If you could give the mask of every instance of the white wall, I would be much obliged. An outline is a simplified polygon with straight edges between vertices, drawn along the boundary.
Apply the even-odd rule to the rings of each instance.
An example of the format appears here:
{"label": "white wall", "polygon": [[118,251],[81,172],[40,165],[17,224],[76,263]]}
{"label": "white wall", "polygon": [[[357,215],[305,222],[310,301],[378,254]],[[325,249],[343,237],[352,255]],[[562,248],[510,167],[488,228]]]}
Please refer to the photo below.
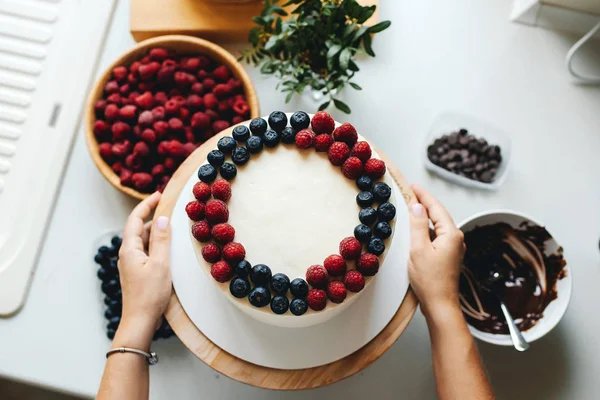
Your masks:
{"label": "white wall", "polygon": [[554,5],[580,11],[588,12],[593,13],[600,15],[600,0],[542,0],[539,2]]}

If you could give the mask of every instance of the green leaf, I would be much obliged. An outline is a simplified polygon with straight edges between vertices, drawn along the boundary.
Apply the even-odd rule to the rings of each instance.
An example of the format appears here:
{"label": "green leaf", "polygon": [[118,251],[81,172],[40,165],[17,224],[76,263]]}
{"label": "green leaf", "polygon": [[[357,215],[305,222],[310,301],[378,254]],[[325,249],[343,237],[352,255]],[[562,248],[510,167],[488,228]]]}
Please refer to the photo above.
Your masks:
{"label": "green leaf", "polygon": [[339,45],[337,44],[333,44],[329,49],[326,56],[329,59],[335,57],[342,49],[343,48]]}
{"label": "green leaf", "polygon": [[253,18],[252,16],[252,21],[256,23],[257,24],[262,25],[266,25],[266,22],[262,17],[258,16],[254,16]]}
{"label": "green leaf", "polygon": [[379,23],[374,25],[369,28],[368,27],[368,32],[371,33],[377,33],[382,31],[386,29],[391,26],[391,22],[389,21],[383,21]]}
{"label": "green leaf", "polygon": [[268,40],[264,46],[265,50],[270,51],[272,51],[276,46],[277,45],[280,38],[278,35],[272,35]]}
{"label": "green leaf", "polygon": [[273,13],[277,14],[281,16],[286,16],[289,14],[284,10],[283,10],[281,6],[277,5],[273,5],[271,8],[271,13]]}
{"label": "green leaf", "polygon": [[352,60],[350,60],[349,63],[349,68],[351,71],[358,72],[360,70],[357,64]]}
{"label": "green leaf", "polygon": [[360,11],[358,16],[357,18],[357,22],[361,24],[367,21],[374,13],[376,8],[375,6],[370,6],[372,7],[365,7]]}
{"label": "green leaf", "polygon": [[350,49],[349,48],[345,48],[341,53],[339,59],[340,68],[343,70],[347,70],[349,66],[349,62],[352,54]]}
{"label": "green leaf", "polygon": [[295,92],[291,91],[286,95],[285,102],[285,103],[289,103],[289,102],[294,94],[294,93]]}
{"label": "green leaf", "polygon": [[275,31],[278,35],[279,34],[282,32],[282,20],[279,16],[276,20],[275,27]]}
{"label": "green leaf", "polygon": [[349,106],[343,102],[339,100],[335,99],[333,99],[334,104],[336,108],[345,113],[350,114],[351,112],[351,110]]}
{"label": "green leaf", "polygon": [[357,40],[361,38],[368,30],[369,28],[366,26],[362,26],[356,31],[352,40]]}
{"label": "green leaf", "polygon": [[318,111],[320,111],[324,110],[330,105],[330,101],[328,101],[324,103],[319,106]]}
{"label": "green leaf", "polygon": [[355,30],[357,25],[353,23],[354,24],[347,25],[345,29],[344,30],[342,37],[345,39],[350,37],[350,36],[354,31]]}
{"label": "green leaf", "polygon": [[356,90],[362,90],[362,88],[357,84],[353,82],[348,82],[350,86]]}
{"label": "green leaf", "polygon": [[363,45],[365,50],[367,54],[373,57],[375,57],[375,54],[372,48],[372,40],[370,35],[366,35],[364,36],[363,37]]}

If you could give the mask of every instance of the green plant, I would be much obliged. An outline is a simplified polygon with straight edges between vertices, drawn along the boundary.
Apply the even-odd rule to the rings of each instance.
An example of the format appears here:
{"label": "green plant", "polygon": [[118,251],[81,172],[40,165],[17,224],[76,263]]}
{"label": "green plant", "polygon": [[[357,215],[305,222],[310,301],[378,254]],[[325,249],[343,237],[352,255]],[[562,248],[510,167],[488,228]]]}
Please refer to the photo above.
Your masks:
{"label": "green plant", "polygon": [[[374,13],[376,6],[362,6],[355,0],[290,0],[280,6],[279,0],[265,0],[263,13],[252,20],[258,25],[251,30],[249,38],[253,48],[243,52],[240,59],[260,67],[261,72],[265,74],[273,74],[280,79],[277,87],[287,94],[286,103],[296,94],[300,94],[308,87],[325,95],[326,101],[319,106],[320,111],[332,104],[345,113],[351,113],[350,107],[336,97],[348,84],[355,90],[361,90],[360,86],[351,80],[359,69],[355,59],[357,55],[364,54],[375,57],[372,47],[372,34],[383,31],[391,25],[391,21],[384,21],[368,27],[365,23]],[[284,7],[295,6],[290,16]]]}

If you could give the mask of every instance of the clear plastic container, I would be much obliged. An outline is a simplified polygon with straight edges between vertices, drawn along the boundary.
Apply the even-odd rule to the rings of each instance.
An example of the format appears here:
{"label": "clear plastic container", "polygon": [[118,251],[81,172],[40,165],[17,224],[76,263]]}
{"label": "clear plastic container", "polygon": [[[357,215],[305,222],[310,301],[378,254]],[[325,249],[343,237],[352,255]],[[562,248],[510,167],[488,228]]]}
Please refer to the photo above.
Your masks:
{"label": "clear plastic container", "polygon": [[[510,162],[511,152],[511,142],[509,136],[505,133],[492,125],[467,115],[456,112],[448,112],[440,115],[435,119],[425,139],[422,155],[425,168],[444,179],[451,182],[467,187],[488,190],[496,190],[501,186],[506,178]],[[462,128],[467,129],[469,133],[479,138],[484,138],[490,145],[497,145],[501,148],[502,160],[499,165],[494,181],[490,183],[486,183],[467,178],[446,170],[434,164],[428,159],[427,152],[427,148],[436,139],[445,134],[449,134]]]}

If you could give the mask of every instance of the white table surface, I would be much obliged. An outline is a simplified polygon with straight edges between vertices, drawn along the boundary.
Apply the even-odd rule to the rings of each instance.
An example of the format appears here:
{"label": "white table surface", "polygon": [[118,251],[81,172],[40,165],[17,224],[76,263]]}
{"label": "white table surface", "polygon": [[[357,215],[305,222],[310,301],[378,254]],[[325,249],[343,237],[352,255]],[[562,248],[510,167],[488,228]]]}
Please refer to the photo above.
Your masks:
{"label": "white table surface", "polygon": [[[524,354],[482,343],[480,349],[499,399],[598,399],[600,368],[599,313],[600,254],[597,247],[600,230],[600,89],[571,85],[562,61],[574,38],[509,22],[509,0],[405,1],[381,1],[381,17],[392,20],[394,25],[375,40],[376,59],[363,61],[357,81],[365,90],[345,94],[354,111],[349,119],[396,163],[410,181],[422,183],[443,201],[458,222],[476,212],[494,208],[509,208],[528,213],[545,222],[567,251],[574,278],[574,291],[571,306],[561,324]],[[96,392],[109,342],[104,333],[103,305],[92,259],[95,239],[106,231],[120,228],[135,202],[114,190],[99,174],[88,155],[81,131],[76,141],[26,305],[16,317],[0,320],[0,375],[91,397]],[[435,116],[448,109],[466,112],[490,122],[509,133],[513,143],[512,166],[507,180],[498,193],[473,192],[429,176],[420,163],[421,140]],[[422,314],[418,313],[398,342],[371,367],[350,379],[310,392],[312,398],[432,399],[435,395],[428,337]],[[154,346],[162,358],[158,366],[151,368],[151,399],[209,399],[302,399],[309,393],[280,393],[252,388],[221,376],[193,356],[175,337]],[[128,1],[120,0],[102,58],[101,69],[134,43],[128,31]],[[258,90],[262,111],[315,109],[309,99],[283,106],[284,96],[275,90],[275,82],[248,68]],[[590,57],[591,64],[600,68],[600,57]],[[335,112],[336,119],[345,120],[345,116]]]}

